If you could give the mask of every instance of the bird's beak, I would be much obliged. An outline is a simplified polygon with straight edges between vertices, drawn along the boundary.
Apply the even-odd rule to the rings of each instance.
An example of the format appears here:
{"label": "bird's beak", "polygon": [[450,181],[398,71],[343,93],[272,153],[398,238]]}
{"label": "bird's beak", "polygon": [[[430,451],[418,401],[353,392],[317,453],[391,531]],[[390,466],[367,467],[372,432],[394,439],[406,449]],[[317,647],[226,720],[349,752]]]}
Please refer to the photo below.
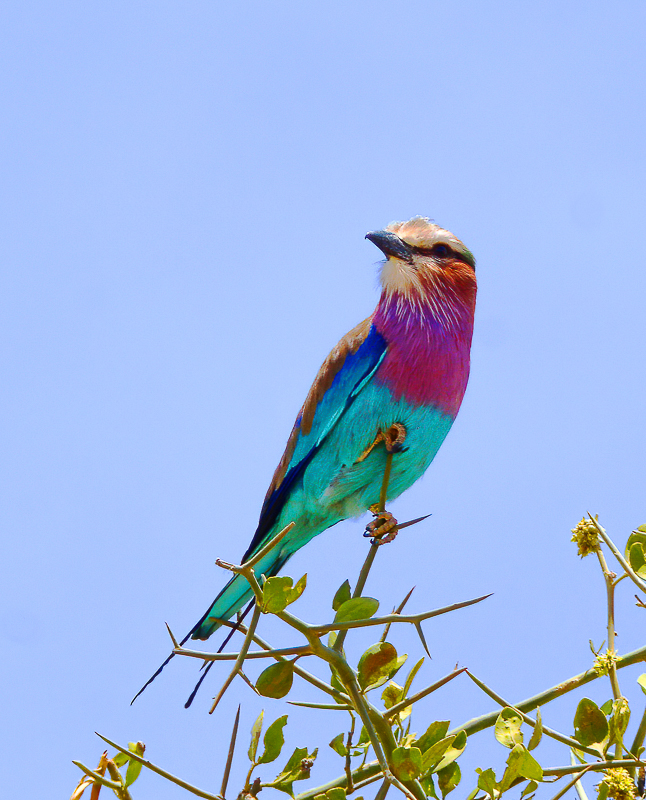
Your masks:
{"label": "bird's beak", "polygon": [[394,257],[410,263],[412,260],[412,253],[408,245],[393,233],[383,230],[366,233],[365,238],[373,243],[388,257]]}

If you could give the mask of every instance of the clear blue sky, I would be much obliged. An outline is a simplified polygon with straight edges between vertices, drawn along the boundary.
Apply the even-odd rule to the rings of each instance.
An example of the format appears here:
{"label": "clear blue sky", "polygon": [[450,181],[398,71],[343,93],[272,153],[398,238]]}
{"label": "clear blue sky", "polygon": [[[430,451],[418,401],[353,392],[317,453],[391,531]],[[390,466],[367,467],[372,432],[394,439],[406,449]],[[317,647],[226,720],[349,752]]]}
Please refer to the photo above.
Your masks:
{"label": "clear blue sky", "polygon": [[[169,650],[164,620],[180,635],[191,627],[223,582],[214,558],[239,559],[253,531],[260,505],[297,410],[322,359],[341,335],[371,311],[376,301],[376,251],[363,234],[396,219],[426,214],[461,237],[477,256],[480,285],[471,381],[459,419],[427,475],[392,508],[400,518],[434,514],[382,553],[368,588],[389,607],[417,584],[410,609],[421,610],[495,591],[487,603],[426,626],[433,657],[417,681],[433,682],[459,661],[515,702],[590,666],[589,638],[604,640],[604,595],[596,565],[578,560],[568,532],[586,510],[594,511],[622,545],[631,528],[646,521],[644,482],[644,379],[645,60],[644,3],[558,2],[292,2],[5,0],[0,11],[2,256],[0,330],[2,446],[0,616],[6,796],[68,797],[79,776],[71,758],[95,763],[101,751],[94,729],[120,741],[143,739],[151,759],[207,789],[219,789],[223,725],[228,734],[236,701],[242,700],[244,740],[261,704],[242,683],[212,718],[206,712],[224,671],[214,674],[191,711],[182,709],[197,666],[177,660],[131,709],[129,699]],[[366,548],[361,521],[337,526],[292,559],[287,574],[309,573],[310,588],[298,607],[310,620],[319,619],[337,585],[357,573]],[[326,745],[341,728],[340,715],[309,727],[309,711],[291,710],[287,746],[321,744],[324,753],[312,777],[322,781],[340,772],[340,761]],[[464,680],[427,702],[417,724],[449,714],[456,724],[493,706]],[[643,613],[631,609],[632,590],[622,583],[620,646],[624,652],[643,644]],[[502,765],[504,750],[485,732],[469,746],[489,759],[465,756],[463,797],[473,785],[473,766]],[[147,774],[135,786],[137,800],[173,800],[180,792]],[[575,705],[573,699],[545,713],[549,725],[567,727]],[[268,720],[284,712],[282,702],[265,701]],[[633,698],[638,667],[621,678]],[[601,702],[610,695],[606,685],[587,692]],[[402,631],[394,643],[418,651]],[[347,640],[353,653],[372,641]],[[558,749],[551,763],[567,763],[567,753]]]}

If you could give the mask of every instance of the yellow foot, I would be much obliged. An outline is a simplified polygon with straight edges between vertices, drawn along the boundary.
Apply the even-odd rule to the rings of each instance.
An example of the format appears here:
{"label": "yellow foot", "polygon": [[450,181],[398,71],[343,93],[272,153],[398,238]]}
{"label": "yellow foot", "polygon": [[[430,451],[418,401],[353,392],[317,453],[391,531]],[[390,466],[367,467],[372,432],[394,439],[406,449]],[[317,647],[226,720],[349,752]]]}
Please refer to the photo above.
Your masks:
{"label": "yellow foot", "polygon": [[397,535],[398,529],[397,530],[398,523],[394,516],[389,512],[385,511],[379,511],[376,505],[370,507],[370,511],[375,515],[375,519],[366,526],[364,537],[371,537],[371,544],[382,545],[393,541]]}

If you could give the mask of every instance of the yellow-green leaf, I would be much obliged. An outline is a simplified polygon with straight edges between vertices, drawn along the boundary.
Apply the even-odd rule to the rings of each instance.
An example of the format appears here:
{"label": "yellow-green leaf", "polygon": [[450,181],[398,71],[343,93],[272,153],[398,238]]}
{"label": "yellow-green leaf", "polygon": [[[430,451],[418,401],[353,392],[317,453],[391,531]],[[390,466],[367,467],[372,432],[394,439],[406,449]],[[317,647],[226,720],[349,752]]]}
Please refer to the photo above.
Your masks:
{"label": "yellow-green leaf", "polygon": [[260,695],[276,699],[279,699],[287,695],[291,688],[293,681],[294,665],[292,661],[280,661],[268,667],[261,673],[256,682],[256,688]]}
{"label": "yellow-green leaf", "polygon": [[453,762],[437,772],[438,786],[441,792],[443,798],[457,787],[461,778],[461,772],[458,764]]}
{"label": "yellow-green leaf", "polygon": [[494,730],[496,739],[507,748],[512,749],[518,744],[523,744],[523,735],[521,731],[522,719],[518,713],[509,707],[504,707],[500,713],[495,724]]}
{"label": "yellow-green leaf", "polygon": [[490,768],[483,771],[478,769],[476,770],[479,774],[477,783],[477,787],[488,794],[493,798],[496,785],[496,777],[493,769]]}
{"label": "yellow-green leaf", "polygon": [[394,675],[405,661],[405,656],[398,658],[395,648],[389,642],[380,642],[367,649],[360,658],[358,666],[358,678],[360,686],[364,690],[376,688],[384,683]]}
{"label": "yellow-green leaf", "polygon": [[420,750],[416,747],[399,747],[392,751],[391,759],[393,774],[400,780],[406,781],[416,779],[422,772],[422,755]]}
{"label": "yellow-green leaf", "polygon": [[415,746],[419,747],[423,753],[446,736],[450,722],[448,721],[436,721],[431,724],[423,735],[415,742]]}
{"label": "yellow-green leaf", "polygon": [[335,616],[334,622],[346,622],[370,618],[375,614],[379,607],[379,603],[376,599],[368,597],[358,597],[345,601],[338,609]]}
{"label": "yellow-green leaf", "polygon": [[541,712],[539,707],[536,714],[536,724],[534,728],[527,747],[530,751],[537,747],[541,740],[543,731],[542,720]]}
{"label": "yellow-green leaf", "polygon": [[403,687],[399,686],[395,681],[391,681],[383,691],[381,696],[386,709],[389,709],[402,699]]}
{"label": "yellow-green leaf", "polygon": [[351,594],[350,585],[347,579],[339,588],[336,593],[333,599],[332,606],[333,610],[336,611],[340,608],[341,605],[351,599]]}
{"label": "yellow-green leaf", "polygon": [[253,763],[255,760],[263,723],[264,711],[263,709],[251,728],[251,739],[248,754],[249,760]]}
{"label": "yellow-green leaf", "polygon": [[344,742],[345,734],[340,732],[328,745],[337,753],[344,758],[347,754],[347,748]]}
{"label": "yellow-green leaf", "polygon": [[442,759],[439,763],[433,770],[433,772],[438,772],[443,769],[459,757],[466,747],[467,741],[467,735],[465,731],[460,731],[455,737],[451,745],[444,755]]}
{"label": "yellow-green leaf", "polygon": [[574,720],[574,724],[575,732],[574,736],[579,742],[585,746],[590,746],[602,742],[608,734],[608,724],[604,714],[593,701],[587,698],[583,698],[578,705]]}
{"label": "yellow-green leaf", "polygon": [[257,763],[261,764],[273,762],[279,756],[284,744],[284,740],[283,729],[287,722],[288,716],[284,715],[273,722],[268,728],[263,738],[264,750],[263,754]]}

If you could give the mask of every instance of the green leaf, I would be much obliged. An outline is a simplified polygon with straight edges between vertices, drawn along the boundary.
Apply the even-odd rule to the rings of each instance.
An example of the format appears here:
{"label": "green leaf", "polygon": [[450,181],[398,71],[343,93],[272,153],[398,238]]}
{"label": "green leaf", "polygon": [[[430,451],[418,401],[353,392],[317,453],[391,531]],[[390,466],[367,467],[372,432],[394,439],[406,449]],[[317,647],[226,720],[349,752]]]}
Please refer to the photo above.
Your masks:
{"label": "green leaf", "polygon": [[391,681],[383,691],[381,696],[386,709],[389,709],[402,699],[403,691],[403,687],[399,686],[395,681]]}
{"label": "green leaf", "polygon": [[628,560],[632,568],[638,575],[643,576],[646,574],[646,558],[644,552],[644,547],[640,542],[635,542],[630,548],[628,552]]}
{"label": "green leaf", "polygon": [[493,769],[490,768],[484,771],[479,769],[475,770],[480,773],[477,782],[477,787],[488,794],[493,798],[496,785],[496,777]]}
{"label": "green leaf", "polygon": [[640,675],[637,680],[637,681],[641,688],[644,693],[646,694],[646,673],[641,675]]}
{"label": "green leaf", "polygon": [[587,698],[583,698],[578,705],[574,720],[574,725],[575,731],[574,736],[584,747],[603,742],[608,734],[608,723],[604,714],[593,701]]}
{"label": "green leaf", "polygon": [[428,774],[420,778],[420,783],[427,797],[431,797],[437,800],[437,796],[433,779],[431,774]]}
{"label": "green leaf", "polygon": [[267,579],[262,588],[263,595],[262,600],[261,609],[263,613],[279,613],[285,610],[287,606],[295,601],[303,592],[305,588],[307,579],[307,575],[303,575],[294,588],[292,578],[288,576],[273,576]]}
{"label": "green leaf", "polygon": [[263,724],[264,711],[263,709],[251,728],[251,738],[248,755],[250,761],[254,764]]}
{"label": "green leaf", "polygon": [[598,793],[597,800],[605,800],[608,796],[609,788],[606,783],[600,783]]}
{"label": "green leaf", "polygon": [[445,753],[442,759],[439,763],[433,770],[433,772],[438,772],[443,769],[459,757],[466,747],[467,741],[467,735],[465,731],[460,731],[455,737],[449,748]]}
{"label": "green leaf", "polygon": [[357,597],[343,602],[336,612],[334,622],[346,622],[365,619],[368,619],[374,615],[379,607],[379,603],[376,599],[368,597]]}
{"label": "green leaf", "polygon": [[[346,693],[346,690],[332,667],[330,667],[331,674],[330,683],[331,686],[341,692]],[[336,703],[342,703],[343,701],[334,698]]]}
{"label": "green leaf", "polygon": [[534,728],[527,747],[529,751],[533,750],[534,748],[538,746],[542,738],[543,731],[541,711],[539,706],[537,710],[536,719],[536,724]]}
{"label": "green leaf", "polygon": [[613,702],[613,712],[609,722],[609,744],[623,744],[623,736],[628,726],[630,718],[630,709],[626,698],[621,697]]}
{"label": "green leaf", "polygon": [[[345,790],[341,787],[334,787],[326,792],[325,797],[329,800],[346,800],[346,794]],[[358,798],[353,799],[358,800]]]}
{"label": "green leaf", "polygon": [[420,750],[416,747],[398,747],[393,750],[391,760],[393,773],[399,780],[404,781],[413,780],[419,776],[422,772],[422,755]]}
{"label": "green leaf", "polygon": [[348,751],[346,746],[344,742],[345,734],[340,732],[328,745],[337,753],[344,758],[347,755]]}
{"label": "green leaf", "polygon": [[543,775],[542,769],[538,763],[523,745],[519,744],[512,749],[507,761],[507,767],[498,787],[500,793],[506,791],[518,780],[522,778],[537,781],[542,781]]}
{"label": "green leaf", "polygon": [[339,588],[336,593],[333,599],[332,604],[333,611],[337,611],[341,605],[351,599],[351,594],[350,585],[347,579]]}
{"label": "green leaf", "polygon": [[293,587],[293,579],[288,576],[273,576],[265,581],[262,590],[263,594],[262,599],[261,609],[263,613],[280,613],[286,608],[288,595]]}
{"label": "green leaf", "polygon": [[307,572],[298,580],[292,591],[289,596],[288,601],[288,605],[296,601],[303,593],[306,587],[307,583]]}
{"label": "green leaf", "polygon": [[642,526],[636,530],[632,532],[627,541],[625,551],[625,557],[630,563],[630,551],[635,544],[640,544],[642,548],[646,548],[646,526]]}
{"label": "green leaf", "polygon": [[535,792],[538,787],[538,783],[534,780],[531,780],[523,790],[520,796],[521,799]]}
{"label": "green leaf", "polygon": [[[127,787],[133,784],[139,776],[143,765],[139,762],[133,759],[129,759],[129,763],[127,768],[125,780],[125,786]],[[140,742],[128,742],[128,749],[135,754],[141,757],[143,757],[145,750],[145,746]]]}
{"label": "green leaf", "polygon": [[423,656],[412,668],[409,674],[406,679],[404,686],[403,697],[407,695],[411,687],[413,681],[417,673],[423,664],[425,659]]}
{"label": "green leaf", "polygon": [[523,745],[519,744],[514,746],[507,760],[507,765],[504,773],[498,785],[498,789],[501,794],[509,789],[517,780],[521,778],[521,766],[525,749]]}
{"label": "green leaf", "polygon": [[522,777],[535,781],[542,781],[543,777],[543,771],[541,766],[527,750],[523,748],[523,757],[521,763],[520,770],[519,770]]}
{"label": "green leaf", "polygon": [[260,695],[271,698],[278,699],[286,696],[290,690],[293,684],[294,664],[292,661],[279,661],[266,668],[260,675],[256,682],[256,688]]}
{"label": "green leaf", "polygon": [[431,724],[423,735],[415,742],[415,746],[419,747],[423,753],[446,736],[450,722],[448,721],[436,721]]}
{"label": "green leaf", "polygon": [[128,787],[132,785],[137,779],[141,771],[143,765],[139,762],[133,759],[130,759],[126,772],[125,781],[125,786]]}
{"label": "green leaf", "polygon": [[283,729],[287,722],[288,717],[285,715],[276,720],[270,725],[265,733],[263,741],[264,745],[264,750],[263,754],[257,763],[260,764],[273,762],[280,755],[284,742]]}
{"label": "green leaf", "polygon": [[458,764],[454,762],[437,772],[438,786],[441,792],[443,798],[458,786],[461,778],[461,772]]}
{"label": "green leaf", "polygon": [[521,731],[522,719],[517,712],[509,707],[505,707],[500,713],[495,724],[494,730],[496,739],[507,748],[512,749],[518,744],[523,744],[523,735]]}
{"label": "green leaf", "polygon": [[439,763],[450,748],[456,737],[455,733],[436,742],[423,752],[423,771],[425,773],[433,769]]}
{"label": "green leaf", "polygon": [[309,779],[312,766],[317,755],[317,749],[309,754],[306,748],[296,748],[292,755],[283,769],[275,779],[271,783],[266,785],[270,787],[286,793],[293,797],[292,785],[294,781]]}
{"label": "green leaf", "polygon": [[[614,700],[610,699],[603,704],[600,709],[607,717],[612,713],[613,705],[613,701]],[[646,675],[644,677],[646,680]]]}
{"label": "green leaf", "polygon": [[388,680],[397,668],[397,651],[389,642],[380,642],[369,647],[360,658],[358,666],[358,678],[360,686],[364,690],[375,687]]}
{"label": "green leaf", "polygon": [[126,753],[118,752],[112,759],[116,766],[120,768],[129,762],[130,758]]}

